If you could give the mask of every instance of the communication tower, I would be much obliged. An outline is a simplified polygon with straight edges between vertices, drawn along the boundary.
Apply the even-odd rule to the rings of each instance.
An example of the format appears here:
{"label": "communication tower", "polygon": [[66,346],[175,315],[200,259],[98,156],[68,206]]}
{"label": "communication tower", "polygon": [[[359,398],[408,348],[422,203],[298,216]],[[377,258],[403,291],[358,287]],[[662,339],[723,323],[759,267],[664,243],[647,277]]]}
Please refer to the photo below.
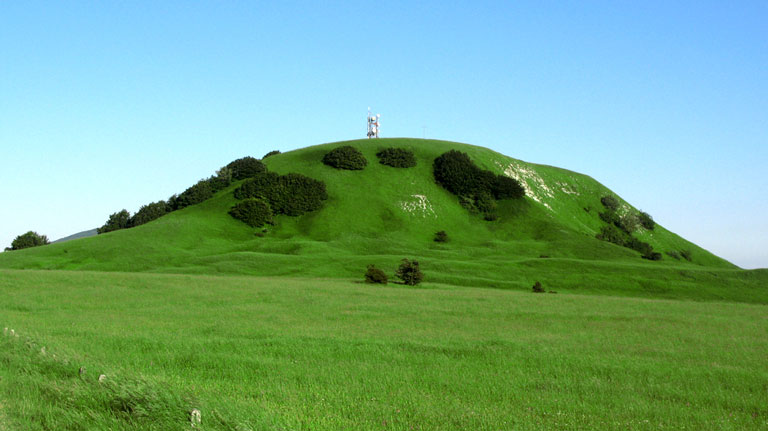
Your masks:
{"label": "communication tower", "polygon": [[367,136],[370,140],[370,138],[379,138],[380,122],[380,114],[373,115],[369,106],[368,110],[367,125]]}

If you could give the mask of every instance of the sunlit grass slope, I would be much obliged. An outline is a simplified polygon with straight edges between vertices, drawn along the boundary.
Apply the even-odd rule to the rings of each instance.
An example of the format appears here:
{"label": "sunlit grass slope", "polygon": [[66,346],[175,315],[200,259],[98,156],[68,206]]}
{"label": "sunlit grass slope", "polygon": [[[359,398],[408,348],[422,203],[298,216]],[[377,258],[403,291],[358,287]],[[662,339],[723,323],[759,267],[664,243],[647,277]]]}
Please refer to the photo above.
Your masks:
{"label": "sunlit grass slope", "polygon": [[[158,274],[0,270],[0,327],[14,328],[19,339],[0,338],[0,398],[10,430],[68,430],[189,429],[188,410],[201,409],[203,430],[542,430],[653,430],[660,429],[733,430],[765,429],[768,425],[767,316],[764,305],[551,294],[443,286],[428,282],[421,288],[379,287],[339,280]],[[101,373],[107,376],[103,384],[96,380]]]}
{"label": "sunlit grass slope", "polygon": [[[763,302],[766,298],[766,272],[741,270],[659,226],[653,231],[643,231],[637,235],[660,252],[690,250],[694,261],[675,260],[666,255],[661,262],[644,261],[637,252],[594,239],[600,225],[601,197],[613,193],[590,177],[554,167],[526,163],[481,147],[442,141],[411,139],[378,139],[319,145],[265,158],[268,168],[279,173],[297,172],[326,182],[329,198],[323,209],[297,218],[281,216],[263,237],[241,222],[232,219],[226,212],[234,203],[233,186],[205,202],[168,215],[137,228],[32,249],[0,254],[0,267],[21,268],[299,276],[314,277],[360,277],[367,264],[373,263],[391,273],[402,257],[419,259],[429,280],[456,285],[527,288],[539,279],[549,290]],[[489,222],[459,206],[457,198],[435,184],[432,174],[432,160],[450,149],[465,151],[480,167],[519,178],[527,188],[527,198],[519,201],[501,201],[498,221]],[[342,144],[358,147],[370,162],[363,171],[340,171],[320,163],[325,152]],[[380,165],[374,153],[390,145],[414,150],[418,163],[415,168],[401,169]],[[438,230],[446,230],[451,240],[445,244],[434,243],[433,236]],[[632,208],[624,201],[624,211]]]}

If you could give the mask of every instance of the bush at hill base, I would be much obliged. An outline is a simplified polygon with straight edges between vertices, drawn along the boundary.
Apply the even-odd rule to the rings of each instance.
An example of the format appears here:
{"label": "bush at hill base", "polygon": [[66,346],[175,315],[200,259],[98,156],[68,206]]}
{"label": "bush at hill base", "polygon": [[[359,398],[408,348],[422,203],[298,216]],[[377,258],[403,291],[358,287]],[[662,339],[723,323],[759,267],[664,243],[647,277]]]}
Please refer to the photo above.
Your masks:
{"label": "bush at hill base", "polygon": [[348,170],[363,170],[367,165],[367,160],[359,150],[351,146],[342,146],[334,149],[325,154],[322,160],[323,163],[334,168]]}
{"label": "bush at hill base", "polygon": [[384,271],[380,269],[375,267],[376,266],[372,264],[367,266],[367,270],[365,274],[365,282],[375,284],[387,284],[388,278]]}
{"label": "bush at hill base", "polygon": [[423,279],[423,274],[420,269],[418,261],[412,261],[406,258],[402,260],[395,274],[406,285],[414,286],[420,283]]}
{"label": "bush at hill base", "polygon": [[416,159],[414,153],[409,150],[401,148],[396,148],[392,147],[379,151],[376,155],[379,159],[380,163],[388,166],[400,168],[407,168],[416,166]]}

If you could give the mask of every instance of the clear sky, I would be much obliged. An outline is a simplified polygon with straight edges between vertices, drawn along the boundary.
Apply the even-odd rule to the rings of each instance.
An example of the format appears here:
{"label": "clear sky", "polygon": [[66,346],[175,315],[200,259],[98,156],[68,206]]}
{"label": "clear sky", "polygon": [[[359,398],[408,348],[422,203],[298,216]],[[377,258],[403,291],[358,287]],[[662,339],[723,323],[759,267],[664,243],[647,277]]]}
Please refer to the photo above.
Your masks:
{"label": "clear sky", "polygon": [[0,2],[0,247],[8,246],[14,237],[31,229],[54,239],[102,225],[110,213],[170,197],[235,158],[364,136],[367,106],[382,114],[382,136],[438,138],[485,146],[515,158],[566,168],[592,176],[678,234],[745,268],[768,266],[768,1],[608,1],[454,2],[437,1],[369,2],[224,2],[220,1]]}

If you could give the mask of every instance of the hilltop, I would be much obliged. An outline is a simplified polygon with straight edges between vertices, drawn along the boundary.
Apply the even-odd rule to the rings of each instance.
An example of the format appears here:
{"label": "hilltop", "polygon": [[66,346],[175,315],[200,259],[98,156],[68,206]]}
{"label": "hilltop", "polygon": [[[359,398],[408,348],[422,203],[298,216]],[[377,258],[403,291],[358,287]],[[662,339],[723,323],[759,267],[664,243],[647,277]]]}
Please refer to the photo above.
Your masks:
{"label": "hilltop", "polygon": [[[0,268],[184,273],[345,278],[361,278],[367,263],[392,271],[403,256],[420,260],[428,281],[457,285],[527,289],[538,279],[550,290],[644,296],[681,297],[765,302],[766,271],[744,271],[658,225],[652,230],[640,228],[632,235],[661,254],[661,261],[643,260],[639,252],[595,238],[606,223],[599,215],[605,210],[601,197],[616,196],[619,214],[639,211],[591,177],[559,168],[520,161],[485,148],[446,141],[411,139],[374,139],[322,144],[264,158],[268,170],[279,174],[298,173],[325,183],[328,197],[322,209],[296,217],[276,216],[274,225],[258,230],[230,217],[227,212],[238,201],[233,194],[243,181],[235,182],[206,201],[175,211],[144,225],[90,237],[0,255]],[[465,152],[479,168],[520,180],[527,194],[523,199],[498,201],[497,220],[488,221],[461,206],[457,197],[436,183],[432,173],[433,160],[449,150]],[[363,170],[337,170],[322,163],[323,156],[332,149],[348,144],[360,150],[369,162]],[[412,150],[418,163],[412,168],[395,168],[379,164],[375,153],[388,146]],[[433,241],[436,231],[446,231],[451,241],[444,244]],[[691,261],[678,257],[683,250]]]}

